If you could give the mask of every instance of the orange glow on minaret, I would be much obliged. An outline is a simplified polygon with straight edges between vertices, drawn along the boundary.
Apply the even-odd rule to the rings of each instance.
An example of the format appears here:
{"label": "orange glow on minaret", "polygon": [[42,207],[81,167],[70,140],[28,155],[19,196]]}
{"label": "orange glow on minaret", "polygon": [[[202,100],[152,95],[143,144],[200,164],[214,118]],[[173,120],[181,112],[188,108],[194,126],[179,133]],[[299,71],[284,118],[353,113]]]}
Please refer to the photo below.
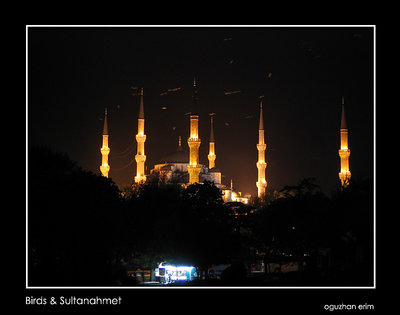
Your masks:
{"label": "orange glow on minaret", "polygon": [[201,142],[198,131],[198,124],[199,116],[196,114],[197,110],[197,86],[196,81],[194,78],[193,88],[194,110],[190,116],[190,136],[188,139],[188,145],[190,150],[188,170],[189,174],[189,184],[199,183],[199,175],[201,168],[199,164],[199,149]]}
{"label": "orange glow on minaret", "polygon": [[344,107],[344,97],[342,97],[342,114],[341,118],[340,137],[340,146],[339,153],[341,165],[339,176],[341,182],[341,186],[345,189],[348,185],[351,177],[351,173],[349,167],[349,162],[350,150],[348,144],[348,131]]}
{"label": "orange glow on minaret", "polygon": [[145,170],[145,160],[146,162],[145,148],[144,144],[146,140],[146,136],[144,133],[144,128],[145,120],[144,116],[143,95],[143,88],[141,88],[140,101],[140,105],[138,119],[138,134],[136,135],[137,147],[137,155],[136,153],[135,158],[137,165],[137,170],[135,178],[135,183],[141,183],[146,181]]}
{"label": "orange glow on minaret", "polygon": [[208,159],[209,161],[209,169],[211,169],[215,167],[216,154],[215,153],[215,144],[213,126],[213,116],[216,114],[212,113],[214,114],[210,114],[211,126],[210,132],[209,149]]}
{"label": "orange glow on minaret", "polygon": [[108,174],[110,169],[110,167],[108,163],[108,156],[110,152],[110,148],[108,146],[108,139],[109,135],[108,135],[107,114],[107,108],[105,108],[105,114],[103,132],[103,141],[101,149],[100,149],[102,157],[102,163],[100,167],[100,170],[103,176],[108,178]]}
{"label": "orange glow on minaret", "polygon": [[258,155],[258,161],[256,165],[257,165],[258,171],[258,180],[256,183],[258,190],[258,196],[259,198],[263,195],[265,194],[267,183],[265,175],[265,172],[267,164],[265,160],[265,152],[266,148],[264,130],[263,116],[262,105],[262,101],[261,99],[260,107],[260,111],[259,134],[259,141],[257,145]]}

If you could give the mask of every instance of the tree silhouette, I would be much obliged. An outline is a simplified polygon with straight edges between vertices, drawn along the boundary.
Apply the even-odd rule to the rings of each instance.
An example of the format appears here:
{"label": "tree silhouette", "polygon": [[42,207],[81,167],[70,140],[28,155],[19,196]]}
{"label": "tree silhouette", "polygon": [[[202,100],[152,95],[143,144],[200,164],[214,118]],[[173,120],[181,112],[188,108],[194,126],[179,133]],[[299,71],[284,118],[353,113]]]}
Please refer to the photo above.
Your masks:
{"label": "tree silhouette", "polygon": [[105,283],[112,280],[108,277],[111,272],[108,263],[112,261],[115,247],[120,241],[119,225],[121,221],[119,207],[120,198],[118,189],[111,180],[83,170],[70,160],[67,155],[58,153],[50,149],[42,147],[30,149],[29,154],[28,192],[29,272],[29,285],[84,285]]}

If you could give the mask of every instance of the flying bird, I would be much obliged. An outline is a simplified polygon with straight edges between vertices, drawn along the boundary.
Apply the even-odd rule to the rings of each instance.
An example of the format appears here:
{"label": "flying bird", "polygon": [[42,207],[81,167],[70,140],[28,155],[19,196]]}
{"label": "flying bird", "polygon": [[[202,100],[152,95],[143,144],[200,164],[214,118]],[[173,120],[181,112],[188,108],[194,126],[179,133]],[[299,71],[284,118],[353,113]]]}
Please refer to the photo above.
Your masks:
{"label": "flying bird", "polygon": [[224,41],[229,41],[233,39],[230,37],[228,38],[224,38]]}
{"label": "flying bird", "polygon": [[239,93],[242,91],[225,91],[224,93],[225,95],[229,95]]}
{"label": "flying bird", "polygon": [[159,94],[161,95],[159,96],[166,95],[168,94],[168,92],[163,92]]}
{"label": "flying bird", "polygon": [[182,89],[180,88],[182,87],[176,87],[178,88],[174,88],[168,89],[168,92],[175,92]]}

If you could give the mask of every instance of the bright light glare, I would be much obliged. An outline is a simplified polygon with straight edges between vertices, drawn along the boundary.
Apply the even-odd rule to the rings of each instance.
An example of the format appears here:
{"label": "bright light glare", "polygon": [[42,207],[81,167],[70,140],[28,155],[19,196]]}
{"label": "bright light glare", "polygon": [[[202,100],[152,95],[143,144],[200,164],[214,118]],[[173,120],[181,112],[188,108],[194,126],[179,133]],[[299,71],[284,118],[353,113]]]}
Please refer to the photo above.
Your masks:
{"label": "bright light glare", "polygon": [[179,280],[183,280],[188,281],[186,280],[191,280],[193,276],[192,274],[195,270],[195,267],[191,266],[181,266],[163,265],[162,262],[159,266],[160,270],[161,268],[165,269],[165,273],[164,277],[174,281]]}
{"label": "bright light glare", "polygon": [[177,266],[167,265],[163,266],[161,263],[159,266],[159,268],[163,268],[167,271],[190,271],[195,268],[192,266]]}

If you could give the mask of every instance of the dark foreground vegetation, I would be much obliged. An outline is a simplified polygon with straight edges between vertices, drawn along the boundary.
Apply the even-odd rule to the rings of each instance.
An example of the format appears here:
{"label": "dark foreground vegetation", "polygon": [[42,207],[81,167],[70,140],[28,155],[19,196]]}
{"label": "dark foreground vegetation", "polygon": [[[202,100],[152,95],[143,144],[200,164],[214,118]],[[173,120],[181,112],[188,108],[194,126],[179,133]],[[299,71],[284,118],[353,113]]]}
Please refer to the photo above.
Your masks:
{"label": "dark foreground vegetation", "polygon": [[[134,278],[128,276],[128,269],[154,269],[161,261],[197,266],[200,274],[212,265],[227,263],[233,266],[225,271],[220,279],[210,279],[206,276],[195,281],[191,285],[372,285],[373,265],[373,189],[371,180],[354,181],[343,191],[339,190],[330,198],[324,195],[312,179],[305,179],[296,186],[287,186],[278,192],[268,193],[264,198],[252,200],[252,206],[224,204],[219,190],[211,183],[189,185],[186,189],[174,184],[167,184],[154,180],[147,184],[120,191],[113,181],[82,169],[65,155],[45,148],[31,148],[28,154],[28,285],[33,286],[99,286],[136,285]],[[299,266],[297,271],[284,273],[279,268],[291,262],[296,262]],[[265,266],[278,266],[261,273],[249,272],[262,261]]]}

